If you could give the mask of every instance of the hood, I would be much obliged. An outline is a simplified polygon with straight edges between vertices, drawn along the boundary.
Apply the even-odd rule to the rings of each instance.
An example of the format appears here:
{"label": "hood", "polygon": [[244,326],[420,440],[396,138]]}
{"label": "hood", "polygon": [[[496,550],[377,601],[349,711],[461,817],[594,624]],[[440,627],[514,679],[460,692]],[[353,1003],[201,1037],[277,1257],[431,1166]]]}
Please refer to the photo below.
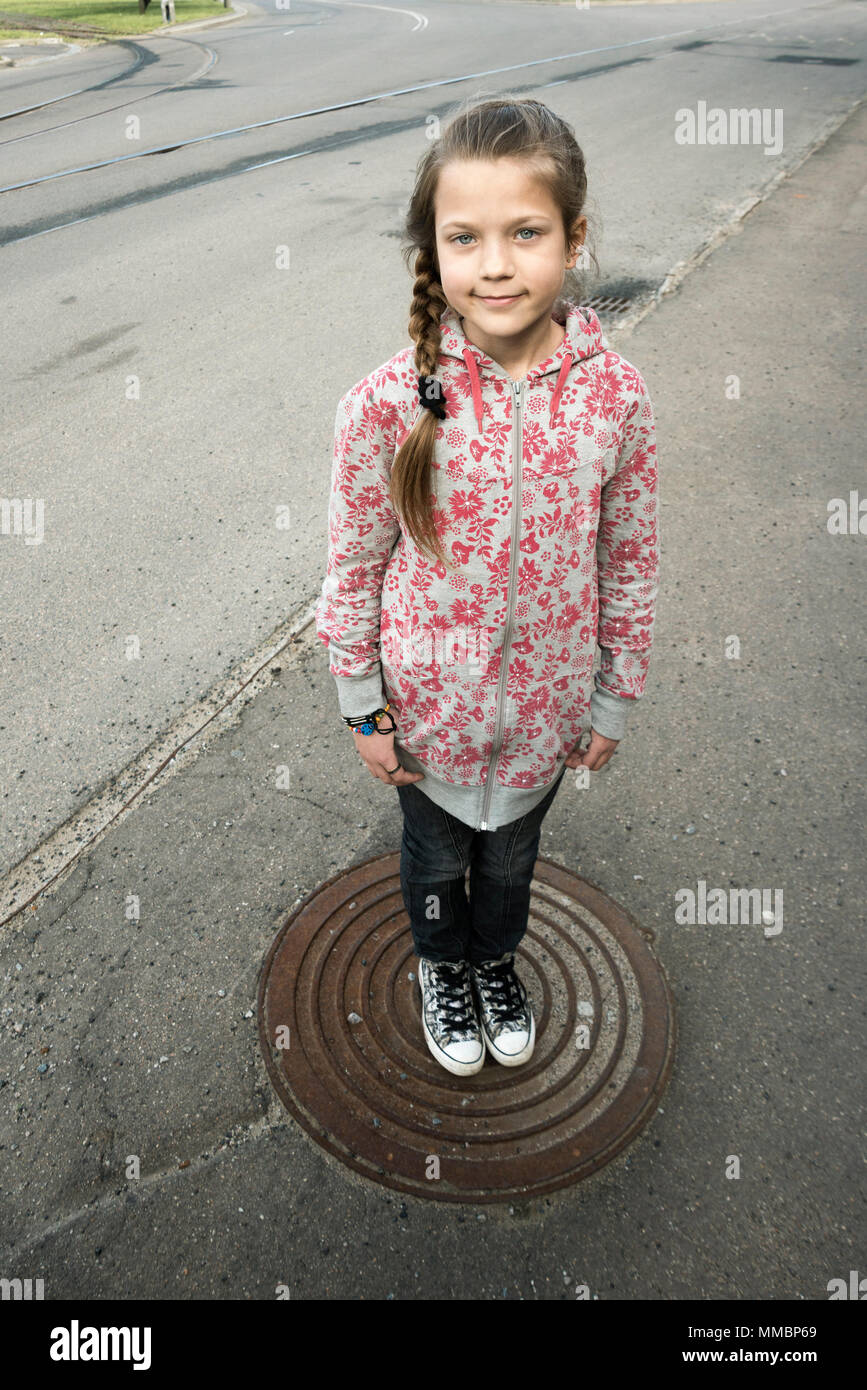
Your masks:
{"label": "hood", "polygon": [[[596,313],[592,308],[568,303],[552,311],[551,317],[566,328],[566,336],[550,357],[529,370],[525,379],[529,384],[547,375],[557,373],[557,380],[552,395],[548,424],[552,426],[568,373],[574,364],[607,350],[609,346]],[[498,363],[465,337],[460,317],[450,305],[440,317],[441,355],[458,359],[464,363],[469,374],[475,415],[480,434],[483,426],[483,407],[479,373],[486,371],[502,378],[506,374]]]}

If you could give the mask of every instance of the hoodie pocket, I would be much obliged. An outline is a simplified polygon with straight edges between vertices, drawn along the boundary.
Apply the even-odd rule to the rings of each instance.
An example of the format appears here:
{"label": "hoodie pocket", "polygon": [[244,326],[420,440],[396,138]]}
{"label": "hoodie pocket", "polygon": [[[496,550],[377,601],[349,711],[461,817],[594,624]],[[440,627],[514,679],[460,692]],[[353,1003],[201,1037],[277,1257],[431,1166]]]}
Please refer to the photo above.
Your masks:
{"label": "hoodie pocket", "polygon": [[543,486],[548,479],[571,480],[577,485],[585,486],[593,483],[594,479],[601,479],[603,466],[601,457],[588,460],[577,460],[565,461],[559,458],[548,460],[536,460],[523,466],[522,473],[523,480],[535,486]]}
{"label": "hoodie pocket", "polygon": [[577,503],[593,508],[597,507],[600,499],[603,473],[603,461],[601,457],[581,463],[558,464],[548,468],[524,467],[522,477],[524,506],[531,511],[556,505],[568,510]]}
{"label": "hoodie pocket", "polygon": [[601,447],[594,433],[587,434],[580,427],[560,432],[536,452],[534,448],[536,441],[531,436],[524,454],[523,474],[533,481],[549,477],[562,477],[582,474],[596,464],[601,470],[605,454],[605,446]]}

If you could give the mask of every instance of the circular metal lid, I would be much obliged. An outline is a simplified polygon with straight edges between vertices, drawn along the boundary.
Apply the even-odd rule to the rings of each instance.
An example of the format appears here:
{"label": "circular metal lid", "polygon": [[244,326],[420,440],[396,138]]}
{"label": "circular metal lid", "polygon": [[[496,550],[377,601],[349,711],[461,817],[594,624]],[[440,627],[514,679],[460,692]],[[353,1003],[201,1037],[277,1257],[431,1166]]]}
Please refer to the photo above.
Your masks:
{"label": "circular metal lid", "polygon": [[595,886],[542,857],[536,861],[527,929],[514,963],[530,994],[536,1023],[536,1049],[526,1065],[506,1069],[488,1055],[483,1070],[468,1078],[450,1074],[431,1056],[423,1038],[412,935],[400,888],[400,854],[390,853],[353,867],[325,883],[290,916],[272,943],[261,974],[258,1011],[260,1038],[269,1075],[283,1103],[314,1140],[370,1180],[426,1199],[478,1203],[542,1194],[575,1183],[601,1167],[627,1145],[654,1113],[668,1078],[676,1045],[673,1001],[663,972],[651,948],[653,934]]}

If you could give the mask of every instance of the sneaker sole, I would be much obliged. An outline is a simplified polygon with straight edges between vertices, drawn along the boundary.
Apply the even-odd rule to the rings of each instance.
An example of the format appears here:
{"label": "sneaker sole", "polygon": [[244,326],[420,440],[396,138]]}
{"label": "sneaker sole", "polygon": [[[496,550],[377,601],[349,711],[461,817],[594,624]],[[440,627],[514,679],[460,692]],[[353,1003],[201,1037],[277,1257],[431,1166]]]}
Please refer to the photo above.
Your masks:
{"label": "sneaker sole", "polygon": [[443,1051],[429,1032],[424,1015],[423,993],[420,982],[417,977],[416,982],[421,1003],[421,1019],[424,1037],[429,1050],[433,1057],[443,1068],[456,1075],[463,1076],[474,1075],[483,1068],[485,1060],[485,1049],[483,1044],[480,1058],[477,1062],[463,1063],[451,1058]]}

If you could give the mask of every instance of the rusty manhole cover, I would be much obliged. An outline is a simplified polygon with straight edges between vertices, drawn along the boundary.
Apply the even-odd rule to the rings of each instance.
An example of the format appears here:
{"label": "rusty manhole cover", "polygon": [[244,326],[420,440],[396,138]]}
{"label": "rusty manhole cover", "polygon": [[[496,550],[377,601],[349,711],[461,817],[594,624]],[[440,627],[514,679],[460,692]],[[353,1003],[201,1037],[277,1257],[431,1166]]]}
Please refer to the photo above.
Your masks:
{"label": "rusty manhole cover", "polygon": [[462,1078],[443,1070],[428,1051],[422,1033],[412,937],[400,887],[400,853],[388,853],[330,879],[292,914],[274,940],[263,968],[259,991],[259,1032],[267,1068],[282,1102],[314,1140],[370,1180],[426,1199],[480,1203],[546,1193],[577,1182],[608,1162],[635,1137],[657,1107],[671,1067],[676,1042],[673,1003],[665,976],[650,946],[653,936],[597,888],[543,857],[536,861],[528,928],[516,954],[516,965],[531,995],[538,1034],[530,1062],[508,1070],[488,1056],[482,1071]]}

